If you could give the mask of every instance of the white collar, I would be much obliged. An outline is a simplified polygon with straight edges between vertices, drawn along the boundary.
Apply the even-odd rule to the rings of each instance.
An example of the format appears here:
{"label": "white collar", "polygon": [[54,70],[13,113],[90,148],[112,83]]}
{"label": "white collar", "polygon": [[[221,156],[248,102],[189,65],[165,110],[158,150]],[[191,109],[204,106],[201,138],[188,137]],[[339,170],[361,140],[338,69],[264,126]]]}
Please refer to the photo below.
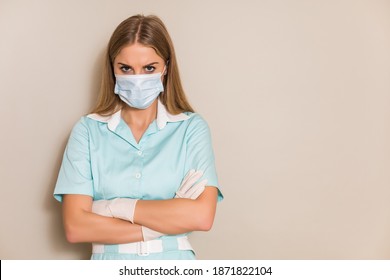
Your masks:
{"label": "white collar", "polygon": [[[158,98],[157,111],[157,117],[156,119],[157,125],[160,130],[164,128],[168,122],[177,122],[186,120],[191,117],[183,113],[175,115],[170,114],[167,110],[164,104]],[[111,131],[115,131],[120,121],[121,117],[121,110],[120,110],[109,116],[102,116],[95,113],[87,115],[88,118],[101,122],[109,124],[108,127]]]}

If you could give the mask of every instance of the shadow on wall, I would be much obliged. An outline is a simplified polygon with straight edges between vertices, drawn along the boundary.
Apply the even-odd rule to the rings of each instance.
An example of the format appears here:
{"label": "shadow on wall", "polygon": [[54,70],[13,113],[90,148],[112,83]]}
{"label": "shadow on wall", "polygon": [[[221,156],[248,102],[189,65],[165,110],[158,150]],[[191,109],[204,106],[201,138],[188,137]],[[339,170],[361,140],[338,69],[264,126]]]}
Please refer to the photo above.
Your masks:
{"label": "shadow on wall", "polygon": [[[51,176],[49,183],[47,195],[44,204],[44,209],[51,214],[49,223],[50,239],[48,242],[54,252],[58,252],[59,259],[90,259],[91,253],[91,244],[87,243],[77,244],[72,244],[67,242],[63,228],[62,217],[61,203],[60,203],[54,199],[53,194],[54,188],[57,180],[58,174],[62,162],[63,154],[70,134],[70,130],[66,138],[63,139],[61,145],[59,145],[57,154],[53,166],[53,170],[50,172]],[[92,68],[90,83],[90,89],[88,93],[89,99],[87,108],[85,110],[85,114],[88,114],[95,104],[97,98],[100,85],[102,68],[103,70],[105,49],[101,51]]]}

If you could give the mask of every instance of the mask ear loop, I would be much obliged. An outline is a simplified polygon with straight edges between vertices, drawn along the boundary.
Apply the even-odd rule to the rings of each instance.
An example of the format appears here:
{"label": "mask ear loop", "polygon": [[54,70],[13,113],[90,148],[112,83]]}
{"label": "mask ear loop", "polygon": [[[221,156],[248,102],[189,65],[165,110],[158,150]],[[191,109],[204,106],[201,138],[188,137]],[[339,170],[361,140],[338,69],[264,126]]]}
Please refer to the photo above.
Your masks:
{"label": "mask ear loop", "polygon": [[167,70],[169,62],[169,60],[167,60],[165,66],[164,65],[163,75],[165,76],[167,74]]}
{"label": "mask ear loop", "polygon": [[[162,73],[162,76],[166,76],[167,74],[167,70],[169,62],[169,60],[167,60]],[[164,91],[160,94],[159,98],[161,98],[161,95],[165,93],[165,88]],[[164,82],[166,78],[163,78],[163,82]]]}

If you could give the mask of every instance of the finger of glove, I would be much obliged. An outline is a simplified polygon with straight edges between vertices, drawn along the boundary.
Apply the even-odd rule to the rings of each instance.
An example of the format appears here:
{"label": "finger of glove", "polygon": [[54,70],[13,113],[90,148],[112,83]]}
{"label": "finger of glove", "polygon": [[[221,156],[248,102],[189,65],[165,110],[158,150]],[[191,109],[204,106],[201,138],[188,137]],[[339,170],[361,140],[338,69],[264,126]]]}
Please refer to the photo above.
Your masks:
{"label": "finger of glove", "polygon": [[183,198],[182,194],[178,192],[176,192],[176,194],[174,198]]}
{"label": "finger of glove", "polygon": [[195,170],[193,169],[191,169],[185,176],[182,181],[182,184],[186,182],[187,181],[189,177],[191,177],[194,172],[195,174]]}
{"label": "finger of glove", "polygon": [[182,186],[187,186],[187,183],[189,179],[193,176],[195,175],[193,174],[197,172],[193,169],[191,169],[186,175],[182,181],[178,191],[182,191],[180,190],[184,187]]}
{"label": "finger of glove", "polygon": [[205,187],[207,183],[207,179],[205,179],[201,181],[193,186],[186,194],[186,198],[196,199],[205,189]]}
{"label": "finger of glove", "polygon": [[188,172],[180,187],[176,193],[175,199],[176,198],[185,198],[187,197],[186,193],[192,186],[203,174],[203,172],[201,171],[196,171],[192,169]]}
{"label": "finger of glove", "polygon": [[186,196],[184,194],[194,185],[196,181],[197,181],[203,176],[203,172],[201,171],[197,171],[192,174],[192,175],[187,178],[186,182],[183,182],[181,186],[178,191],[182,196]]}
{"label": "finger of glove", "polygon": [[202,194],[205,189],[205,187],[201,187],[203,188],[198,188],[195,193],[191,195],[191,199],[196,199]]}

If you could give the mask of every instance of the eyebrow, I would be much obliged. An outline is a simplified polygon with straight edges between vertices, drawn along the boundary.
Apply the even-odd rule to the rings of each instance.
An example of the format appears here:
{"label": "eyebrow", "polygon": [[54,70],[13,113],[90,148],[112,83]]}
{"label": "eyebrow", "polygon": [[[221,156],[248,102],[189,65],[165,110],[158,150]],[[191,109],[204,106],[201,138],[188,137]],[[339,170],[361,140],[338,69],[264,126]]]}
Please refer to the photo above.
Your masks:
{"label": "eyebrow", "polygon": [[[159,62],[153,62],[149,63],[143,66],[143,67],[150,66],[157,64],[159,64]],[[126,67],[133,67],[124,63],[118,62],[118,64],[119,64]]]}

